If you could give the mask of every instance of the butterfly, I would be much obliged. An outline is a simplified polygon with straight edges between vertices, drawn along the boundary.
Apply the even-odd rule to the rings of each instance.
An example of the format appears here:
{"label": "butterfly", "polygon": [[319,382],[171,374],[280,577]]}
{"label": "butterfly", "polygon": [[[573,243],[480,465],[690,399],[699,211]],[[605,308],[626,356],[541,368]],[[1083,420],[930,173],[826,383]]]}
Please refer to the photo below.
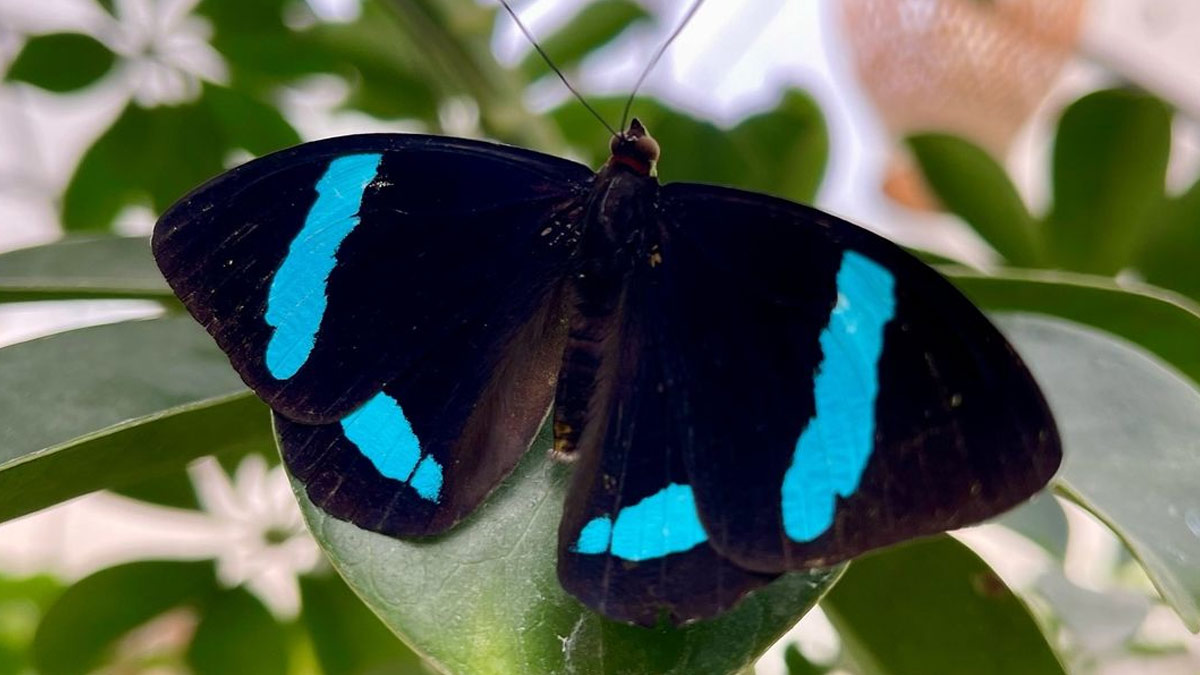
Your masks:
{"label": "butterfly", "polygon": [[982,313],[935,271],[879,236],[818,210],[761,194],[701,184],[657,182],[658,145],[637,119],[611,143],[611,158],[598,172],[566,159],[483,141],[410,134],[358,135],[311,142],[249,162],[195,190],[160,217],[152,244],[160,270],[188,310],[210,332],[248,386],[272,408],[284,462],[317,507],[367,530],[401,538],[426,538],[445,532],[471,514],[513,469],[549,417],[554,457],[574,464],[557,541],[560,584],[587,606],[612,619],[644,625],[711,618],[784,572],[831,565],[890,544],[978,522],[1011,508],[1045,486],[1061,462],[1060,442],[1048,406],[1022,360]]}

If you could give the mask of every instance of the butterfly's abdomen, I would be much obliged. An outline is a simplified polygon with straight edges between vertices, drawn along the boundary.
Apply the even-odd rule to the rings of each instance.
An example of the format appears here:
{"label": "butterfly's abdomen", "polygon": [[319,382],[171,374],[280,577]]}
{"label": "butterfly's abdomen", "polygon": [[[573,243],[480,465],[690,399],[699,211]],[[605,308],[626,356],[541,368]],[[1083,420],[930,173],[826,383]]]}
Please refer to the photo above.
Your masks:
{"label": "butterfly's abdomen", "polygon": [[577,448],[589,422],[598,418],[594,410],[594,402],[606,398],[605,393],[613,378],[604,368],[619,345],[621,304],[634,268],[648,256],[658,237],[656,221],[653,217],[658,189],[657,181],[651,177],[639,175],[621,165],[601,170],[590,195],[574,270],[569,283],[568,335],[557,387],[554,418],[555,454],[568,460]]}

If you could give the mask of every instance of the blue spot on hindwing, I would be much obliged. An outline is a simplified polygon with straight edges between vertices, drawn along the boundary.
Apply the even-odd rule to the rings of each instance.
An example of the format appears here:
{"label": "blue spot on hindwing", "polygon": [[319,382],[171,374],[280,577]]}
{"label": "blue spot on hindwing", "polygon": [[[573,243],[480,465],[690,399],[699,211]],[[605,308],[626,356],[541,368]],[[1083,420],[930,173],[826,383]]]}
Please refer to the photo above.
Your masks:
{"label": "blue spot on hindwing", "polygon": [[612,533],[612,520],[607,516],[600,516],[588,522],[581,531],[574,551],[584,554],[598,554],[605,553],[610,545]]}
{"label": "blue spot on hindwing", "polygon": [[420,450],[418,441],[400,407],[394,399],[380,392],[341,421],[344,435],[357,446],[383,476],[400,481],[408,481],[420,459]]}
{"label": "blue spot on hindwing", "polygon": [[394,480],[408,483],[425,501],[439,502],[443,478],[442,468],[435,458],[427,454],[422,460],[419,443],[409,423],[397,401],[381,391],[341,421],[343,433],[372,464],[381,475]]}
{"label": "blue spot on hindwing", "polygon": [[894,278],[884,267],[857,253],[846,252],[837,276],[838,301],[819,339],[823,357],[814,379],[815,414],[797,441],[791,465],[785,473],[782,485],[781,506],[784,529],[789,538],[798,542],[813,541],[833,525],[837,496],[848,497],[856,491],[874,446],[875,426],[875,404],[879,388],[878,364],[882,353],[885,327],[895,313]]}
{"label": "blue spot on hindwing", "polygon": [[419,495],[426,500],[435,502],[439,500],[443,477],[441,465],[431,456],[426,456],[417,466],[409,482]]}
{"label": "blue spot on hindwing", "polygon": [[656,493],[633,505],[621,509],[614,520],[606,516],[595,517],[583,527],[572,551],[583,554],[602,554],[607,552],[616,557],[630,561],[639,562],[689,550],[708,539],[700,520],[691,486],[673,483]]}
{"label": "blue spot on hindwing", "polygon": [[276,379],[285,380],[296,374],[311,354],[327,306],[326,283],[336,264],[336,253],[343,241],[359,223],[358,215],[366,187],[375,179],[382,154],[361,154],[335,158],[316,185],[317,197],[300,231],[290,244],[288,252],[272,280],[268,294],[265,321],[274,328],[266,349],[265,360],[268,370]]}

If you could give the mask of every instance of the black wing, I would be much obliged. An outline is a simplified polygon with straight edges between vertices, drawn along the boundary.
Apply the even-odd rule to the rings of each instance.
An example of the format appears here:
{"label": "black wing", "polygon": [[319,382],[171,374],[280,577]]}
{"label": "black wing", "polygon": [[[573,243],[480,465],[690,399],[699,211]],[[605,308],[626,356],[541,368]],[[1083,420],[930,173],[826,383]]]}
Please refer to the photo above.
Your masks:
{"label": "black wing", "polygon": [[417,135],[367,135],[309,143],[246,164],[201,187],[167,212],[157,224],[152,245],[160,268],[189,311],[209,330],[248,385],[274,409],[285,459],[319,507],[363,527],[395,535],[425,535],[445,530],[478,504],[527,449],[550,405],[563,337],[561,291],[581,199],[593,174],[582,165],[528,151],[481,142]]}
{"label": "black wing", "polygon": [[681,337],[675,345],[683,362],[673,374],[678,401],[695,423],[683,453],[701,519],[715,549],[744,568],[768,572],[828,565],[902,540],[965,526],[998,514],[1027,499],[1046,484],[1061,462],[1060,442],[1048,406],[1023,362],[990,322],[944,278],[890,242],[820,211],[753,193],[679,183],[663,187],[662,206],[670,249],[663,251],[663,269]]}
{"label": "black wing", "polygon": [[598,333],[605,336],[599,347],[601,366],[584,427],[574,454],[578,459],[560,527],[558,573],[562,586],[587,605],[610,618],[651,626],[664,619],[676,624],[713,616],[736,604],[748,592],[769,582],[777,575],[748,572],[725,559],[711,545],[696,510],[695,495],[685,460],[695,420],[678,393],[674,379],[689,366],[678,347],[681,338],[665,278],[653,267],[639,266],[624,290],[619,310]]}

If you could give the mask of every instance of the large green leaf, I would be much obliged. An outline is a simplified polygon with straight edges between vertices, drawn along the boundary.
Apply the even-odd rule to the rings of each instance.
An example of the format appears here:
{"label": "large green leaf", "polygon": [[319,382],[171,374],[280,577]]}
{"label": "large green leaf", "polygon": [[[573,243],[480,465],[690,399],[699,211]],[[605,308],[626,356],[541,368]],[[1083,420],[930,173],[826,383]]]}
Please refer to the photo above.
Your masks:
{"label": "large green leaf", "polygon": [[266,407],[250,395],[206,333],[190,319],[180,317],[116,324],[68,332],[0,349],[0,449],[0,521],[15,517],[97,489],[115,487],[176,470],[201,455],[266,448],[272,444]]}
{"label": "large green leaf", "polygon": [[946,275],[979,306],[990,311],[1014,311],[1052,315],[1098,328],[1136,343],[1156,354],[1196,381],[1200,381],[1200,319],[1200,310],[1195,303],[1181,296],[1148,286],[1119,284],[1108,278],[1048,271],[1002,270],[993,275],[955,266],[940,266],[939,270]]}
{"label": "large green leaf", "polygon": [[37,630],[33,649],[34,661],[41,675],[83,675],[94,672],[112,652],[118,640],[134,629],[176,607],[194,605],[217,590],[211,562],[134,562],[102,570],[70,586],[48,610]]}
{"label": "large green leaf", "polygon": [[300,142],[299,137],[275,107],[232,89],[208,85],[199,100],[182,105],[149,109],[130,104],[114,124],[85,154],[64,194],[63,225],[67,230],[106,230],[124,206],[148,205],[158,214],[199,184],[223,171],[228,157],[237,149],[260,154]]}
{"label": "large green leaf", "polygon": [[63,299],[124,298],[142,298],[173,302],[174,298],[154,263],[147,238],[121,237],[85,238],[81,237],[0,254],[0,302],[12,302]]}
{"label": "large green leaf", "polygon": [[187,654],[187,661],[193,675],[225,675],[231,673],[252,673],[256,675],[287,675],[289,663],[288,646],[284,629],[259,600],[244,589],[236,588],[213,595],[202,606],[202,615]]}
{"label": "large green leaf", "polygon": [[1200,266],[1196,266],[1196,252],[1200,250],[1200,180],[1198,180],[1185,193],[1168,201],[1152,221],[1152,228],[1144,248],[1139,255],[1137,266],[1148,282],[1184,293],[1196,301],[1200,301]]}
{"label": "large green leaf", "polygon": [[945,206],[968,223],[1000,254],[1013,266],[1037,267],[1044,257],[1038,224],[1028,211],[1022,199],[1003,168],[987,152],[965,140],[953,136],[929,133],[910,137],[909,143],[928,183]]}
{"label": "large green leaf", "polygon": [[1046,234],[1054,252],[1054,262],[1068,269],[1099,274],[1115,274],[1130,263],[1149,227],[1148,217],[1157,210],[1163,198],[1170,147],[1172,112],[1165,102],[1144,93],[1126,90],[1105,90],[1088,95],[1071,105],[1062,116],[1054,143],[1054,203],[1046,222]]}
{"label": "large green leaf", "polygon": [[1069,322],[1028,316],[1001,317],[1000,325],[1027,361],[1047,396],[1064,441],[1065,461],[1058,480],[1059,489],[1103,520],[1126,542],[1164,598],[1193,630],[1200,630],[1200,489],[1200,389],[1140,347],[1110,335]]}
{"label": "large green leaf", "polygon": [[[634,23],[649,18],[649,13],[639,4],[630,0],[598,0],[588,5],[571,19],[568,23],[549,37],[541,41],[542,48],[560,69],[568,69],[578,64],[590,54],[608,44]],[[532,50],[520,64],[520,68],[531,80],[551,74],[549,67],[537,52]]]}
{"label": "large green leaf", "polygon": [[336,573],[320,576],[305,576],[300,579],[303,608],[301,620],[307,629],[319,663],[325,673],[343,675],[371,675],[376,673],[392,675],[422,675],[426,672],[419,657],[404,645],[363,603]]}
{"label": "large green leaf", "polygon": [[[796,201],[812,202],[823,176],[828,155],[828,137],[820,110],[808,95],[798,90],[789,90],[774,109],[748,118],[732,129],[725,130],[649,99],[638,99],[631,110],[643,122],[662,148],[662,156],[658,166],[659,176],[663,182],[686,181],[721,184],[768,193]],[[569,142],[595,162],[608,155],[607,135],[595,120],[578,104],[568,104],[552,112]],[[619,119],[625,99],[602,99],[591,102],[606,119]]]}
{"label": "large green leaf", "polygon": [[548,437],[543,436],[515,471],[479,511],[448,534],[429,543],[407,542],[372,533],[327,516],[309,501],[298,483],[294,485],[310,528],[344,578],[385,623],[419,653],[449,672],[494,673],[537,672],[623,673],[735,673],[746,667],[809,609],[837,576],[836,570],[784,576],[717,619],[676,629],[653,630],[611,622],[584,608],[560,588],[555,571],[558,523],[570,468],[547,459]]}
{"label": "large green leaf", "polygon": [[1065,671],[1027,608],[975,554],[953,539],[943,536],[909,543],[853,561],[840,582],[822,599],[822,608],[842,637],[844,652],[862,675],[931,675],[969,673],[973,675],[1062,675]]}
{"label": "large green leaf", "polygon": [[77,33],[59,33],[32,37],[26,43],[7,72],[6,79],[26,82],[54,92],[69,92],[88,86],[103,77],[112,67],[116,58],[114,53],[93,37]]}

